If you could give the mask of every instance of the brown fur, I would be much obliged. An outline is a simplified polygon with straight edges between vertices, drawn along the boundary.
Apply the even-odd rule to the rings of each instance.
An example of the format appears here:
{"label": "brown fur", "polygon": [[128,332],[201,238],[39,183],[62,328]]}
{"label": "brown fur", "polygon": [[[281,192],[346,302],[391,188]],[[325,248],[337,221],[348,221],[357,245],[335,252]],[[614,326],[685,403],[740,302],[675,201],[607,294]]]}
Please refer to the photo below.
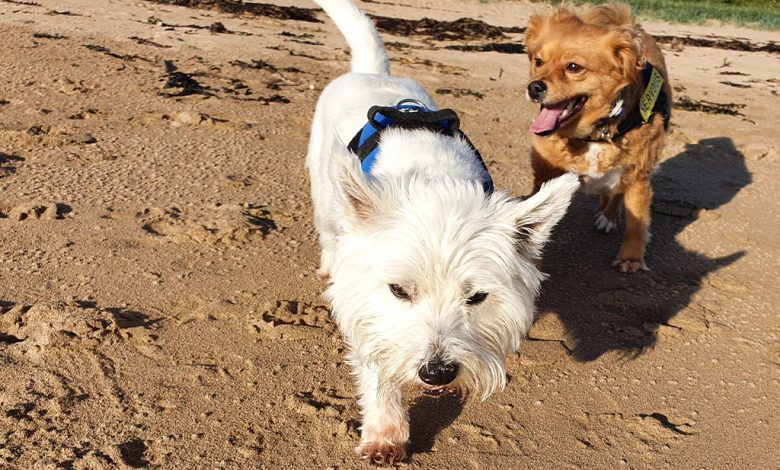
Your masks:
{"label": "brown fur", "polygon": [[[588,161],[586,156],[592,144],[582,139],[600,137],[597,123],[608,115],[622,89],[626,112],[616,120],[611,120],[608,127],[610,135],[615,132],[621,118],[636,106],[643,92],[642,69],[648,61],[658,70],[665,80],[663,89],[671,101],[671,93],[664,59],[660,50],[651,36],[641,29],[627,6],[622,4],[609,4],[592,8],[580,16],[565,8],[559,8],[547,14],[533,15],[529,21],[526,34],[526,43],[531,66],[530,81],[542,80],[548,88],[542,102],[552,104],[583,95],[589,97],[581,110],[548,136],[534,136],[531,157],[535,177],[534,192],[546,181],[568,171],[574,171],[583,176],[594,171],[603,172],[623,168],[623,173],[615,187],[600,189],[600,213],[616,225],[622,200],[625,204],[626,226],[623,245],[614,266],[623,271],[633,272],[646,267],[644,260],[645,246],[648,240],[652,194],[650,177],[662,152],[665,135],[663,116],[654,113],[649,123],[631,130],[615,141],[600,142],[596,162]],[[575,73],[565,68],[573,62],[585,68]],[[536,59],[542,60],[541,66],[537,66]]]}

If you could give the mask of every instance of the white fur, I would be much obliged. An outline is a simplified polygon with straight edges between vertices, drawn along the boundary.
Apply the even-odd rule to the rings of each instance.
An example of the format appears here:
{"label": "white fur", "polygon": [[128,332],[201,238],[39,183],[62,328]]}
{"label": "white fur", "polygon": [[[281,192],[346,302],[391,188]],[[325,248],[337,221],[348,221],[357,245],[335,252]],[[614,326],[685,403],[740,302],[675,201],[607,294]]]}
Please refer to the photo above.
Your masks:
{"label": "white fur", "polygon": [[616,229],[616,223],[612,221],[603,214],[599,214],[596,219],[595,223],[597,230],[602,231],[607,234]]}
{"label": "white fur", "polygon": [[603,149],[603,145],[596,143],[590,143],[587,151],[585,157],[589,165],[587,172],[583,175],[582,190],[587,194],[598,194],[611,191],[617,186],[621,179],[624,171],[622,167],[612,169],[606,172],[599,171],[599,157]]}
{"label": "white fur", "polygon": [[314,0],[324,10],[337,26],[346,40],[351,50],[352,57],[351,62],[351,72],[356,73],[379,74],[389,74],[389,66],[383,42],[370,20],[349,0]]}
{"label": "white fur", "polygon": [[[411,79],[393,77],[380,70],[373,74],[354,73],[364,68],[353,59],[353,72],[338,78],[325,89],[316,107],[307,161],[311,179],[315,221],[322,246],[321,273],[331,275],[327,294],[336,320],[350,348],[348,359],[357,377],[363,425],[360,452],[371,459],[393,447],[403,449],[408,438],[408,419],[400,391],[403,384],[423,385],[417,376],[420,367],[435,358],[460,364],[459,373],[451,387],[486,396],[506,386],[505,358],[516,350],[535,316],[534,304],[543,276],[535,265],[554,225],[560,220],[579,184],[577,176],[569,174],[546,183],[538,193],[523,202],[500,192],[487,196],[481,186],[487,175],[469,145],[457,138],[427,131],[393,129],[383,132],[377,162],[371,175],[364,175],[356,157],[343,146],[364,125],[368,108],[373,105],[392,105],[405,98],[415,98],[436,109],[431,97]],[[348,0],[317,0],[348,37],[378,37],[369,21],[356,17]],[[355,57],[384,57],[384,51],[368,51],[382,42],[350,42]],[[387,285],[400,284],[413,294],[412,302],[396,298]],[[468,306],[465,301],[476,292],[489,293],[483,304]]]}

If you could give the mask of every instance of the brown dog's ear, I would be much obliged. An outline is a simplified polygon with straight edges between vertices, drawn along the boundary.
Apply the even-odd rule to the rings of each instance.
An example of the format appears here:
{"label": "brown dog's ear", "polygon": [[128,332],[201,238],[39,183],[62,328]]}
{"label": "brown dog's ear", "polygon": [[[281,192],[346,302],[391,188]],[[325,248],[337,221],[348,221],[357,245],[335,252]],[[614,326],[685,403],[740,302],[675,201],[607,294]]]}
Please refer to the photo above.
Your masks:
{"label": "brown dog's ear", "polygon": [[529,19],[526,28],[525,40],[528,54],[531,57],[540,47],[540,39],[546,31],[552,27],[560,26],[559,23],[572,21],[580,23],[581,21],[574,11],[563,7],[559,7],[550,12],[533,14]]}
{"label": "brown dog's ear", "polygon": [[530,58],[538,49],[538,40],[542,33],[547,27],[550,16],[541,14],[533,14],[529,19],[527,23],[525,34],[526,51]]}
{"label": "brown dog's ear", "polygon": [[580,21],[578,17],[575,12],[567,8],[563,7],[559,7],[555,9],[552,15],[552,23],[562,22],[574,20],[578,22]]}
{"label": "brown dog's ear", "polygon": [[623,28],[615,33],[610,39],[611,47],[614,53],[623,74],[630,82],[634,83],[638,81],[640,73],[646,62],[643,44],[639,35],[636,31],[630,28]]}

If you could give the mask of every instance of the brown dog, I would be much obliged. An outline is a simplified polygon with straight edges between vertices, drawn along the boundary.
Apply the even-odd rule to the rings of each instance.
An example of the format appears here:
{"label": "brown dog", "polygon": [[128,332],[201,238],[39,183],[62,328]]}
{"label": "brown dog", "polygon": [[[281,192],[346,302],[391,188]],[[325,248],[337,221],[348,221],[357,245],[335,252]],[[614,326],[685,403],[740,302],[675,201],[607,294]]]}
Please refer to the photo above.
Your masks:
{"label": "brown dog", "polygon": [[526,43],[531,66],[527,98],[541,105],[540,113],[529,128],[534,134],[531,156],[534,173],[534,194],[543,182],[567,172],[579,173],[584,192],[601,196],[595,226],[607,234],[617,226],[621,205],[625,204],[626,226],[623,244],[614,266],[625,273],[648,269],[644,261],[645,246],[649,238],[650,206],[652,195],[650,177],[660,157],[670,116],[671,92],[663,56],[654,39],[641,28],[625,4],[609,4],[592,8],[580,17],[569,9],[559,8],[548,14],[538,14],[531,17],[527,26]]}

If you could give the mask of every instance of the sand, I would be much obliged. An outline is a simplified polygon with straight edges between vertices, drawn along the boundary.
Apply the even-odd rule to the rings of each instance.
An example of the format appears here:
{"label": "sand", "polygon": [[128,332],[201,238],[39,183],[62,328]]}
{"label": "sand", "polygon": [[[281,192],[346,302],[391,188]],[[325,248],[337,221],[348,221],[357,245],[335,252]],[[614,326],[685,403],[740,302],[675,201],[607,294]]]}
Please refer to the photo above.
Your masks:
{"label": "sand", "polygon": [[[0,0],[0,467],[17,469],[190,468],[364,468],[352,451],[359,437],[354,383],[343,360],[344,348],[321,294],[327,284],[315,275],[319,255],[303,163],[312,111],[321,88],[348,68],[343,39],[320,11],[313,22],[119,0]],[[547,250],[539,316],[520,352],[509,359],[507,389],[484,402],[410,397],[412,434],[410,468],[780,468],[780,324],[778,320],[780,148],[776,110],[780,107],[780,56],[775,48],[757,52],[693,46],[686,38],[736,37],[755,45],[779,40],[778,34],[714,25],[685,27],[647,22],[650,32],[679,37],[664,44],[677,101],[692,111],[676,108],[664,159],[654,179],[655,195],[648,273],[623,275],[608,267],[620,244],[620,235],[599,235],[592,227],[596,201],[579,195]],[[395,74],[411,75],[462,116],[462,126],[484,157],[498,187],[522,196],[531,190],[528,126],[537,109],[523,99],[528,60],[520,53],[445,49],[450,46],[520,52],[523,25],[534,6],[517,2],[407,1],[392,3],[379,0],[360,4],[366,11],[389,18],[475,19],[503,28],[497,36],[482,25],[473,38],[384,33]],[[278,2],[312,9],[310,2]]]}

